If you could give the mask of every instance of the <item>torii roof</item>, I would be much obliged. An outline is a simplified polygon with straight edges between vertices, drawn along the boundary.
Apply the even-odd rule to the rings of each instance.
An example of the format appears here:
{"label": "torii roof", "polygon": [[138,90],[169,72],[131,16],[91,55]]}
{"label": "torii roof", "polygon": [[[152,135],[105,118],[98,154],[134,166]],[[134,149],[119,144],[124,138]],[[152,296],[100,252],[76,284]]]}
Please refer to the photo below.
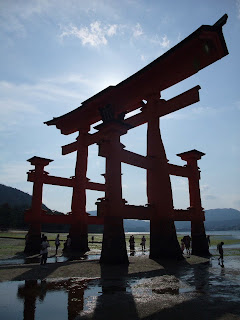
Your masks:
{"label": "torii roof", "polygon": [[142,100],[148,100],[147,97],[153,93],[159,92],[189,77],[228,54],[227,48],[222,31],[222,27],[226,22],[228,17],[225,13],[213,26],[203,25],[182,41],[139,71],[115,86],[110,86],[86,100],[79,107],[68,113],[45,122],[48,125],[55,125],[64,134],[70,134],[97,122],[101,119],[99,109],[110,103],[114,109],[116,114],[123,112],[129,112],[140,107]]}

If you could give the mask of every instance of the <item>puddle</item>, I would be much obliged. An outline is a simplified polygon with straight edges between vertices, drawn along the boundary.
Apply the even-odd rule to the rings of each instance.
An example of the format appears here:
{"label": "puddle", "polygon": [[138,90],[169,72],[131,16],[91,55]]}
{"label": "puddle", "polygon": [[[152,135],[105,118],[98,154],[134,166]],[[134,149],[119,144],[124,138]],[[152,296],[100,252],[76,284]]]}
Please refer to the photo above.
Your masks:
{"label": "puddle", "polygon": [[[100,258],[100,254],[86,254],[86,255],[79,257],[54,256],[49,256],[47,260],[47,263],[56,263],[77,260],[99,260]],[[23,264],[40,263],[40,257],[35,257],[37,256],[30,258],[22,258],[14,259],[16,258],[6,259],[0,259],[0,265],[6,265]],[[131,252],[128,252],[128,256],[136,256],[149,255],[149,251],[135,251]]]}
{"label": "puddle", "polygon": [[[100,259],[100,254],[94,254],[90,255],[85,255],[81,257],[77,257],[71,258],[64,256],[60,256],[48,257],[47,262],[48,264],[55,263],[70,261],[75,260],[95,260]],[[40,263],[40,257],[33,257],[33,258],[11,259],[1,259],[0,261],[0,265],[8,265],[19,264],[23,264]]]}
{"label": "puddle", "polygon": [[75,278],[52,281],[36,280],[5,282],[0,282],[0,311],[1,319],[22,319],[26,320],[31,319],[56,319],[60,320],[73,319],[82,312],[88,312],[95,309],[98,302],[98,298],[104,295],[109,295],[111,296],[117,293],[130,294],[131,290],[130,282],[120,279],[115,279],[114,284],[109,280],[98,279],[84,280]]}

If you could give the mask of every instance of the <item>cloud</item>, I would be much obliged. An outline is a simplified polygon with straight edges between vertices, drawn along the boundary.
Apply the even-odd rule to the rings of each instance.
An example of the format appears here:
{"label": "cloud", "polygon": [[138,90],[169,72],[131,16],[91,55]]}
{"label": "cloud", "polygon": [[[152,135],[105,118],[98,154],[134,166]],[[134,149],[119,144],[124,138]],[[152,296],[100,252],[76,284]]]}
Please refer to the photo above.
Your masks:
{"label": "cloud", "polygon": [[96,47],[102,45],[106,45],[108,42],[107,37],[111,37],[116,34],[117,30],[117,26],[116,24],[112,25],[104,25],[102,26],[101,22],[97,21],[91,23],[89,28],[87,27],[83,27],[78,29],[75,25],[69,25],[71,26],[65,28],[65,30],[61,33],[60,37],[62,38],[72,36],[80,39],[83,45],[89,44],[90,45]]}
{"label": "cloud", "polygon": [[167,36],[168,35],[165,35],[162,37],[160,39],[158,35],[156,35],[150,39],[150,42],[154,44],[160,45],[161,48],[166,49],[170,48],[170,41]]}
{"label": "cloud", "polygon": [[134,26],[133,31],[133,36],[136,38],[142,35],[143,35],[143,31],[141,25],[138,23]]}
{"label": "cloud", "polygon": [[169,48],[170,46],[170,41],[165,34],[162,38],[162,39],[160,43],[161,47],[164,48]]}

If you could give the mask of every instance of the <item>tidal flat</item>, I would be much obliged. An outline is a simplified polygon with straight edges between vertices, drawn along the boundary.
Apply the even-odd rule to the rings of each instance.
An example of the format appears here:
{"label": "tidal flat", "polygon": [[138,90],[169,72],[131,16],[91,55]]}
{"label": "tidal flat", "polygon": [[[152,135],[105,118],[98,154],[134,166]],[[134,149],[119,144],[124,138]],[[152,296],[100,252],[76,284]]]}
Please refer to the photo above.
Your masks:
{"label": "tidal flat", "polygon": [[[54,256],[54,239],[57,234],[47,234],[51,246],[47,266],[39,266],[39,256],[25,258],[23,254],[24,242],[24,233],[11,232],[3,235],[0,239],[1,254],[0,265],[0,319],[33,319],[37,320],[49,318],[61,320],[62,319],[168,319],[212,319],[231,320],[240,319],[240,273],[239,269],[240,263],[239,246],[240,240],[225,234],[211,235],[211,242],[210,251],[212,255],[209,259],[191,255],[190,257],[184,254],[185,259],[181,261],[171,261],[164,259],[155,260],[149,259],[149,235],[145,234],[147,241],[146,251],[142,251],[140,247],[140,241],[142,234],[135,235],[136,247],[135,256],[129,256],[129,265],[107,266],[100,265],[99,261],[102,235],[89,234],[89,244],[91,251],[79,260],[64,259],[60,251],[58,256]],[[224,264],[218,264],[216,245],[222,239],[226,245],[224,252]],[[61,234],[60,239],[64,240],[67,234]],[[126,241],[127,245],[130,234],[126,234]],[[90,243],[93,235],[94,242]]]}

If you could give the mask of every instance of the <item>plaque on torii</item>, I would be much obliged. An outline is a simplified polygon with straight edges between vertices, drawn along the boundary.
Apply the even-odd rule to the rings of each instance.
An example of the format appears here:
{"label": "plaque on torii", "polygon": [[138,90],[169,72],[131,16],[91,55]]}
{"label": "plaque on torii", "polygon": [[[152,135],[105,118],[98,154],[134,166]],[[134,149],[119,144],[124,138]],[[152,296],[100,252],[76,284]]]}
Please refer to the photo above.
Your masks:
{"label": "plaque on torii", "polygon": [[[199,183],[200,173],[197,162],[205,154],[194,149],[177,155],[187,163],[184,167],[168,163],[160,133],[159,118],[163,116],[195,103],[199,101],[199,85],[169,100],[162,100],[159,92],[189,77],[228,54],[221,27],[228,21],[226,14],[212,26],[203,25],[193,33],[163,55],[127,79],[115,86],[109,87],[82,103],[80,107],[64,115],[45,122],[48,125],[55,125],[64,135],[79,132],[77,141],[62,147],[62,155],[77,151],[75,176],[70,179],[50,176],[44,170],[44,165],[39,172],[39,158],[34,170],[28,172],[28,179],[36,184],[51,184],[73,187],[71,214],[60,218],[46,215],[38,205],[38,215],[31,209],[26,215],[26,220],[33,226],[42,223],[71,223],[70,232],[72,243],[72,248],[83,252],[88,250],[87,235],[87,224],[104,224],[104,231],[101,258],[101,263],[127,263],[128,261],[123,224],[123,219],[139,219],[150,220],[150,258],[170,257],[181,258],[181,252],[175,230],[174,221],[181,220],[191,221],[192,248],[193,254],[208,254],[208,244],[206,240],[204,225],[204,213],[201,203]],[[121,168],[121,162],[142,168],[147,169],[147,192],[148,204],[144,206],[130,206],[122,199]],[[124,149],[120,141],[120,137],[132,129],[147,122],[147,153],[145,157]],[[99,144],[99,155],[106,158],[105,184],[91,182],[86,178],[88,153],[88,146],[95,143]],[[170,178],[170,174],[188,178],[189,184],[190,206],[187,210],[174,210]],[[89,217],[86,212],[86,189],[105,191],[105,196],[97,202],[98,217]],[[95,127],[97,132],[93,134],[89,134],[90,126],[101,120],[101,124]],[[139,113],[126,119],[124,115],[141,107]],[[38,177],[41,170],[42,176]],[[34,216],[39,217],[34,220]],[[34,160],[30,161],[33,165]]]}

